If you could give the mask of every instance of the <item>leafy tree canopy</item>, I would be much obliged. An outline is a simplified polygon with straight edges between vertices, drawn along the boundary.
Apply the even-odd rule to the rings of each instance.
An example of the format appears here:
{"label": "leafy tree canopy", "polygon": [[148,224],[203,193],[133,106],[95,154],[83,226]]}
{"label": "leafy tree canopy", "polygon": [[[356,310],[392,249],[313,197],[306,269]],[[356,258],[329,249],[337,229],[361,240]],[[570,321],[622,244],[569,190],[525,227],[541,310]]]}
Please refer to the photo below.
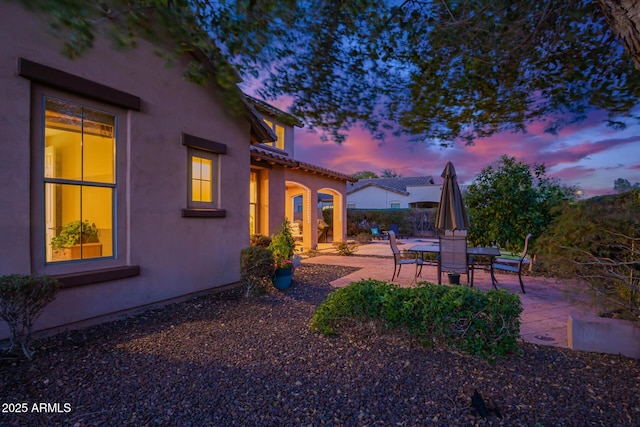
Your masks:
{"label": "leafy tree canopy", "polygon": [[526,234],[531,233],[537,238],[558,213],[555,208],[576,198],[576,188],[561,185],[558,181],[546,176],[546,169],[544,165],[528,165],[504,154],[496,164],[485,167],[468,188],[465,197],[465,203],[470,221],[468,236],[470,242],[475,245],[486,246],[494,243],[501,247],[516,252],[521,250]]}
{"label": "leafy tree canopy", "polygon": [[398,178],[402,177],[402,174],[398,173],[396,170],[387,168],[383,170],[381,176],[383,178]]}
{"label": "leafy tree canopy", "polygon": [[363,171],[359,171],[353,174],[352,173],[352,177],[359,179],[366,179],[379,178],[379,176],[373,172],[371,171],[365,170]]}
{"label": "leafy tree canopy", "polygon": [[200,82],[212,77],[226,91],[238,95],[235,85],[239,77],[261,81],[260,95],[270,100],[288,94],[293,100],[292,113],[339,142],[345,138],[345,131],[360,123],[379,140],[390,134],[409,134],[418,140],[448,145],[458,138],[472,144],[473,139],[505,130],[524,131],[531,121],[545,120],[550,133],[565,125],[583,120],[591,109],[609,110],[609,125],[623,128],[640,96],[640,72],[633,69],[633,57],[640,70],[639,3],[629,1],[626,9],[617,0],[528,0],[397,1],[259,0],[103,0],[95,3],[82,0],[19,0],[30,7],[47,11],[55,28],[66,34],[64,51],[73,58],[92,46],[96,32],[107,31],[118,46],[132,46],[138,37],[155,37],[167,34],[174,40],[174,54],[192,53],[196,59],[188,70],[190,78]]}

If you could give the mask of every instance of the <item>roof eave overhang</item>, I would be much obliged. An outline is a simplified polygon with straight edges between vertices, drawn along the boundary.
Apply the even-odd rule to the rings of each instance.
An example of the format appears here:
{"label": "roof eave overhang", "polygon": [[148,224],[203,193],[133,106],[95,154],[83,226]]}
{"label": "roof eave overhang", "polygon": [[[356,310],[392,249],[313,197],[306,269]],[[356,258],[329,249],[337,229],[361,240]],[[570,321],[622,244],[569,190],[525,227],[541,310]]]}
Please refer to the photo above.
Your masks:
{"label": "roof eave overhang", "polygon": [[316,175],[324,176],[329,178],[347,182],[355,182],[357,179],[349,175],[307,163],[294,160],[285,155],[281,155],[277,153],[273,153],[269,151],[252,145],[251,150],[251,159],[252,163],[259,166],[262,162],[270,166],[275,165]]}

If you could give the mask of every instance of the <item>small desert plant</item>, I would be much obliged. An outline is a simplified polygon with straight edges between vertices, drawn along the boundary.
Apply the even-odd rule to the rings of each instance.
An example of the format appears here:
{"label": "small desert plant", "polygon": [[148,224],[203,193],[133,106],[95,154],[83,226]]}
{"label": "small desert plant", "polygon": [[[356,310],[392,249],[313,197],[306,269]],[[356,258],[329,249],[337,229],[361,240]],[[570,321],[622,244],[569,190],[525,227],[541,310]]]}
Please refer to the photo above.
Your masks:
{"label": "small desert plant", "polygon": [[389,328],[404,328],[425,345],[437,345],[451,348],[492,360],[497,357],[518,351],[517,341],[520,327],[519,317],[522,309],[519,297],[501,290],[485,292],[465,287],[447,287],[427,283],[415,288],[402,288],[396,285],[370,279],[352,283],[346,287],[332,292],[313,314],[310,325],[312,330],[328,335],[333,335],[342,323],[356,320],[367,321],[371,320],[380,321]]}
{"label": "small desert plant", "polygon": [[245,296],[251,296],[261,294],[266,290],[270,283],[275,269],[273,255],[269,249],[256,246],[252,246],[241,251],[241,280]]}
{"label": "small desert plant", "polygon": [[343,241],[341,242],[335,242],[334,245],[339,255],[344,256],[351,256],[357,251],[358,245],[352,242]]}
{"label": "small desert plant", "polygon": [[37,276],[12,274],[0,277],[0,317],[7,322],[11,333],[9,352],[13,352],[19,345],[27,359],[33,358],[33,352],[30,348],[33,326],[45,306],[54,300],[60,284],[57,280],[47,276]]}

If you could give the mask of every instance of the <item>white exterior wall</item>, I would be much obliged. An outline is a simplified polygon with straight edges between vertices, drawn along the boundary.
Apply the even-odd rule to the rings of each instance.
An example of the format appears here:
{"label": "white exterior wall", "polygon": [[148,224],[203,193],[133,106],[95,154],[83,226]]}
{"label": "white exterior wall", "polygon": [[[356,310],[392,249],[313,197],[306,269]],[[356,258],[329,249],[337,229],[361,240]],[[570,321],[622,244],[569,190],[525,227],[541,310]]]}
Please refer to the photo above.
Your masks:
{"label": "white exterior wall", "polygon": [[432,185],[428,186],[423,186],[407,187],[407,192],[409,192],[408,200],[408,204],[418,202],[430,202],[439,203],[442,189],[442,185]]}
{"label": "white exterior wall", "polygon": [[408,196],[392,191],[387,190],[374,186],[368,186],[347,195],[347,204],[355,204],[355,209],[386,209],[391,208],[392,203],[400,203],[400,208],[409,208],[412,203],[423,202],[428,202],[439,203],[442,189],[442,185],[431,185],[427,186],[419,186],[407,187]]}
{"label": "white exterior wall", "polygon": [[[136,277],[63,289],[38,320],[36,329],[55,327],[115,313],[235,282],[240,279],[239,264],[240,250],[248,245],[249,155],[250,126],[246,119],[229,117],[213,87],[196,86],[184,80],[180,63],[168,69],[149,43],[140,40],[136,49],[123,51],[113,49],[108,41],[96,40],[95,47],[79,59],[70,60],[60,55],[61,43],[53,37],[46,22],[22,8],[19,2],[3,2],[0,17],[0,127],[1,131],[0,156],[4,164],[0,173],[0,274],[62,274],[94,271],[109,267],[140,265],[141,274]],[[35,84],[17,74],[18,58],[24,58],[139,97],[142,101],[141,111],[126,110],[124,140],[118,140],[119,173],[125,178],[118,181],[119,203],[117,224],[119,251],[112,259],[90,260],[45,265],[42,253],[43,212],[33,206],[43,205],[31,192],[30,182],[42,186],[41,177],[35,176],[39,163],[32,164],[32,145],[38,148],[38,141],[32,142],[31,105]],[[228,145],[228,154],[221,156],[221,208],[227,211],[225,218],[181,218],[181,209],[187,208],[187,149],[181,142],[182,132]],[[8,337],[8,328],[0,321],[0,339]],[[44,92],[61,92],[42,86]]]}
{"label": "white exterior wall", "polygon": [[379,187],[369,186],[347,195],[347,204],[355,204],[355,209],[387,209],[391,207],[391,203],[400,202],[400,208],[407,208],[408,206],[409,197],[399,193],[382,189]]}

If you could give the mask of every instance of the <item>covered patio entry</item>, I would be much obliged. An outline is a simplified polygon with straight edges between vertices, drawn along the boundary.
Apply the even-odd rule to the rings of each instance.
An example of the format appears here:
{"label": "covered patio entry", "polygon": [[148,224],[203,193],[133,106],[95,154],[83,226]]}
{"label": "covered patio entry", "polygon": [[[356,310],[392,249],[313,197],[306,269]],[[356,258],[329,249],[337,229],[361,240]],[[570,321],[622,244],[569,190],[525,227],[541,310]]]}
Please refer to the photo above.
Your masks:
{"label": "covered patio entry", "polygon": [[[286,217],[293,226],[294,235],[304,250],[316,249],[320,237],[323,242],[340,242],[346,240],[346,184],[356,180],[347,175],[285,157],[252,147],[252,165],[250,198],[251,208],[250,228],[252,234],[272,235]],[[325,230],[322,209],[331,206],[333,214],[329,218],[329,227]]]}

